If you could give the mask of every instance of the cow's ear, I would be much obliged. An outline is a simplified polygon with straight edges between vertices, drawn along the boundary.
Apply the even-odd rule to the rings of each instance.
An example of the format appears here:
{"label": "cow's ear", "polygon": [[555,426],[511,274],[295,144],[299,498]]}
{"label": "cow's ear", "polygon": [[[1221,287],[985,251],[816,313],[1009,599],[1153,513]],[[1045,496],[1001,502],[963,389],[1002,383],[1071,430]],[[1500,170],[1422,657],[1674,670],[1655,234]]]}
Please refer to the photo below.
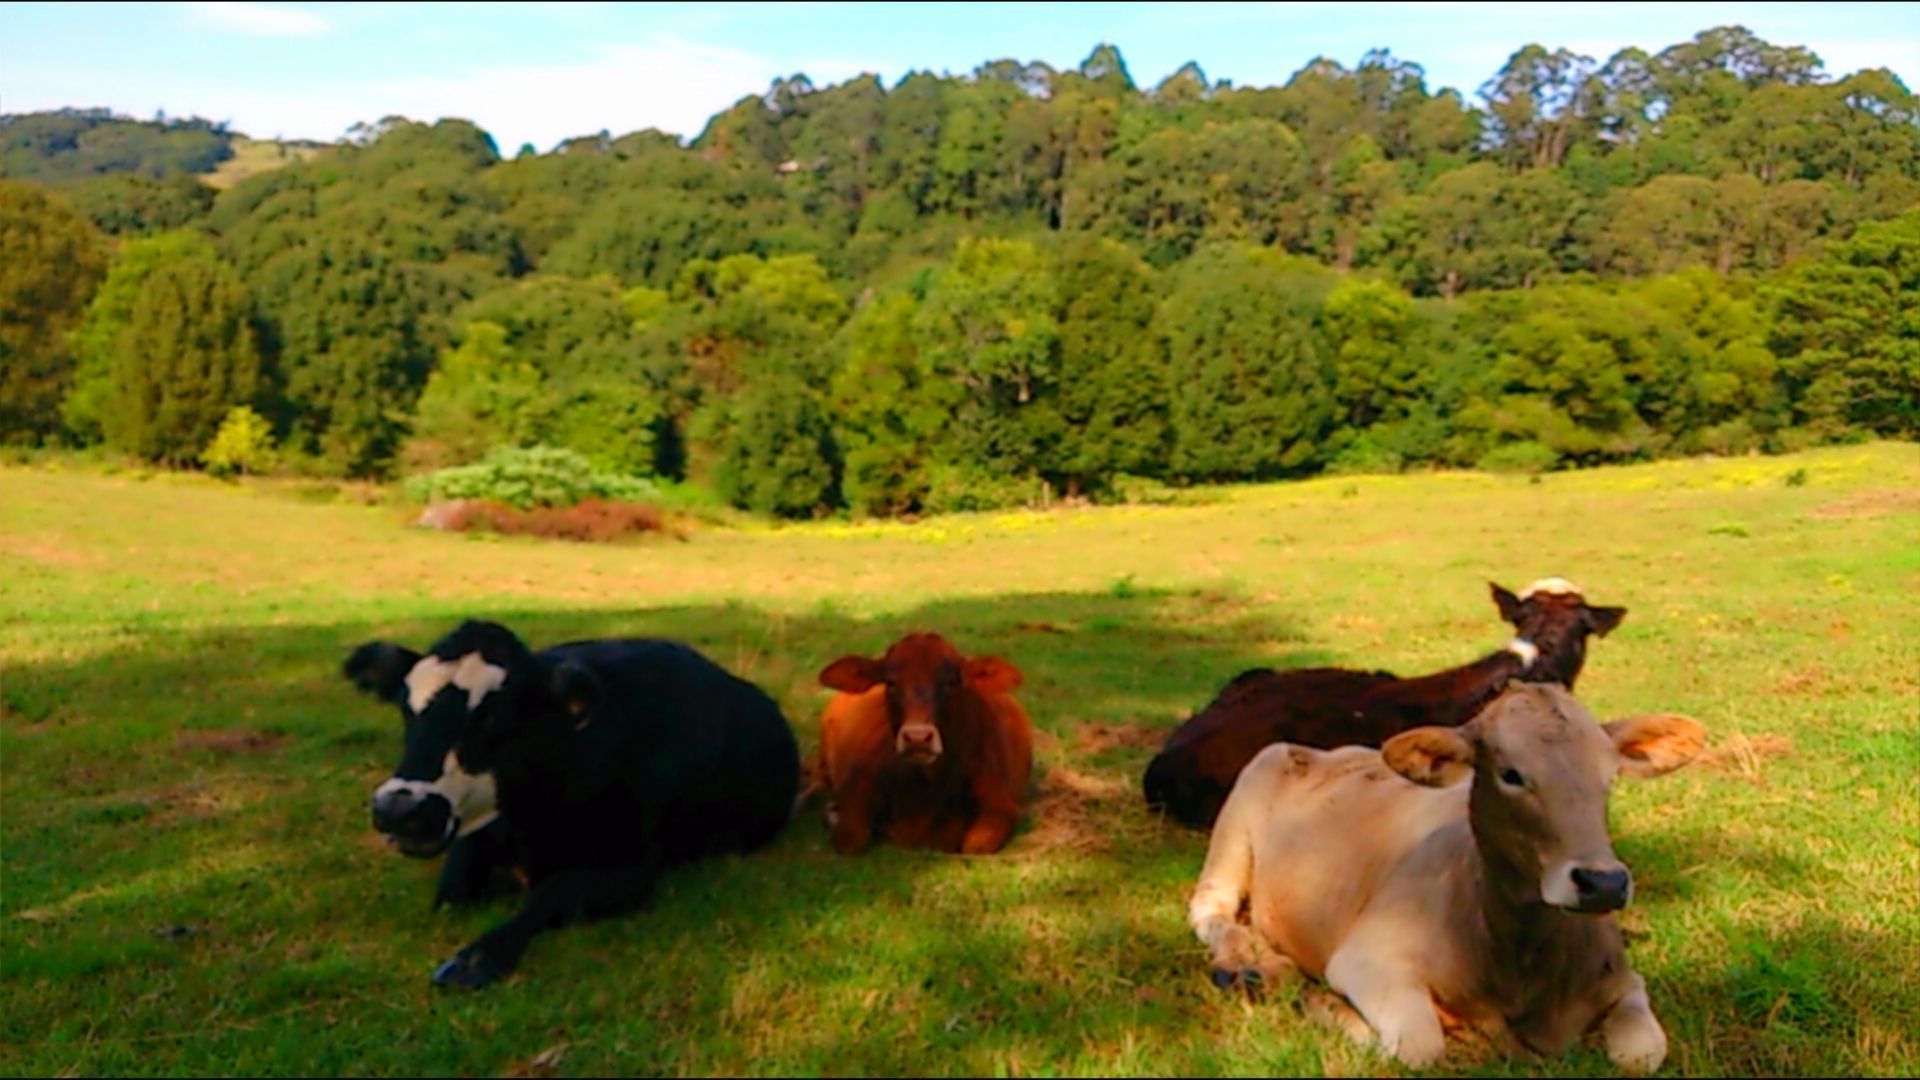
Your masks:
{"label": "cow's ear", "polygon": [[361,690],[383,700],[398,701],[404,695],[406,677],[421,658],[421,654],[390,642],[376,641],[362,644],[353,651],[343,664],[342,674]]}
{"label": "cow's ear", "polygon": [[834,661],[821,671],[818,681],[825,687],[849,693],[863,693],[885,681],[884,665],[881,661],[869,658],[849,655]]}
{"label": "cow's ear", "polygon": [[965,662],[965,678],[978,691],[986,693],[1008,693],[1022,685],[1024,674],[1012,663],[1000,657],[990,655],[974,657]]}
{"label": "cow's ear", "polygon": [[1670,713],[1640,715],[1609,722],[1603,726],[1621,757],[1622,775],[1636,779],[1657,776],[1681,767],[1698,757],[1705,747],[1706,733],[1702,725],[1688,717]]}
{"label": "cow's ear", "polygon": [[604,694],[604,687],[598,675],[584,665],[569,660],[560,662],[553,667],[548,680],[548,689],[553,701],[567,716],[576,729],[584,727],[591,719]]}
{"label": "cow's ear", "polygon": [[1492,596],[1503,620],[1517,627],[1521,616],[1522,601],[1511,592],[1498,584],[1490,581],[1489,583]]}
{"label": "cow's ear", "polygon": [[1381,751],[1384,762],[1396,772],[1419,784],[1431,787],[1448,787],[1471,775],[1475,756],[1474,744],[1456,728],[1428,726],[1406,731],[1387,741]]}
{"label": "cow's ear", "polygon": [[1586,623],[1594,634],[1604,637],[1624,620],[1627,610],[1623,607],[1597,607],[1587,606],[1586,611]]}

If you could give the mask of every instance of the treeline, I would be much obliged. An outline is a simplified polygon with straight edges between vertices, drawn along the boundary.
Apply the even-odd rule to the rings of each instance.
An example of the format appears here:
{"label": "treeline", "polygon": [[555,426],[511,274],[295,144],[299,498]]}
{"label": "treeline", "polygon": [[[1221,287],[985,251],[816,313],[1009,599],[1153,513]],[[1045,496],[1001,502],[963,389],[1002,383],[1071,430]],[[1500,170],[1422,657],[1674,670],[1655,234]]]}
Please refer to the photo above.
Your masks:
{"label": "treeline", "polygon": [[503,161],[487,134],[462,121],[364,125],[340,146],[202,199],[176,181],[120,177],[116,199],[75,202],[35,184],[0,183],[0,430],[9,441],[99,442],[161,462],[195,464],[235,405],[258,410],[288,469],[376,476],[469,463],[497,446],[565,446],[616,472],[706,482],[737,505],[792,516],[843,508],[878,514],[1027,502],[1042,490],[1099,496],[1139,479],[1182,484],[1436,463],[1539,468],[1920,432],[1920,108],[1891,72],[1866,70],[1832,82],[1806,49],[1770,45],[1735,26],[1653,54],[1628,49],[1604,62],[1529,45],[1481,88],[1479,105],[1426,86],[1420,67],[1375,51],[1353,69],[1320,59],[1277,88],[1212,83],[1191,63],[1150,90],[1135,87],[1117,50],[1103,45],[1074,71],[996,61],[962,78],[915,73],[890,89],[871,77],[819,89],[797,75],[717,116],[689,147],[654,131],[586,137]]}
{"label": "treeline", "polygon": [[68,109],[49,112],[0,116],[0,177],[67,183],[103,176],[125,174],[156,180],[208,172],[232,156],[234,136],[223,124],[196,118],[139,121],[113,114],[107,109]]}

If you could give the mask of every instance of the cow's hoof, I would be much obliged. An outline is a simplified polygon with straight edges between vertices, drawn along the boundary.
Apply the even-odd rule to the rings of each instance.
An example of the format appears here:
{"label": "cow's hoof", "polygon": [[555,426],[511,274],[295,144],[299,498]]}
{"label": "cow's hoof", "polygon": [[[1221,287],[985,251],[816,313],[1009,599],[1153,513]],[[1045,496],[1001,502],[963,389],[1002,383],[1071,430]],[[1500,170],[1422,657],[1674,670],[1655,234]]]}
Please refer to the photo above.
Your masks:
{"label": "cow's hoof", "polygon": [[1210,970],[1210,980],[1216,988],[1225,991],[1242,989],[1250,996],[1257,996],[1262,989],[1264,980],[1262,975],[1257,969],[1247,968],[1236,971],[1218,968]]}
{"label": "cow's hoof", "polygon": [[470,990],[479,990],[498,980],[500,973],[495,972],[477,956],[461,952],[438,967],[433,974],[432,981],[436,986]]}

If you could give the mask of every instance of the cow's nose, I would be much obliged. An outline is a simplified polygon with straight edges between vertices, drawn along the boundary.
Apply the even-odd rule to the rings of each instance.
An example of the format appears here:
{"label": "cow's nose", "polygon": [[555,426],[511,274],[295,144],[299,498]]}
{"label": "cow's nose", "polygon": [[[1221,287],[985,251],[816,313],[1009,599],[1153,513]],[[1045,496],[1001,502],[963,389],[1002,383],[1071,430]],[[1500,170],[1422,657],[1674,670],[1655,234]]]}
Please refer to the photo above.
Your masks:
{"label": "cow's nose", "polygon": [[1622,867],[1599,869],[1576,867],[1570,873],[1576,889],[1580,908],[1585,911],[1611,911],[1626,906],[1631,890],[1631,877],[1629,871]]}
{"label": "cow's nose", "polygon": [[407,791],[395,791],[376,796],[372,803],[372,816],[375,827],[382,832],[392,833],[406,831],[406,826],[419,815],[424,806],[424,801],[416,799]]}
{"label": "cow's nose", "polygon": [[904,756],[931,760],[941,753],[941,742],[938,730],[930,726],[922,727],[902,727],[896,745],[896,751]]}

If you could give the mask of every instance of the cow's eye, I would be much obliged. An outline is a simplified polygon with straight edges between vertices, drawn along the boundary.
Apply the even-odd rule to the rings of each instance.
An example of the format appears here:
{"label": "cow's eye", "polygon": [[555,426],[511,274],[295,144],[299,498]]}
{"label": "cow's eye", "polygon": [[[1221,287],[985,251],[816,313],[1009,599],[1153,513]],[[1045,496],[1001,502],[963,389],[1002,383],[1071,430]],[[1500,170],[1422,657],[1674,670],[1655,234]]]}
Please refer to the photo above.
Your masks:
{"label": "cow's eye", "polygon": [[1510,767],[1502,769],[1499,775],[1499,779],[1502,784],[1510,787],[1521,788],[1525,787],[1525,778],[1520,772]]}

